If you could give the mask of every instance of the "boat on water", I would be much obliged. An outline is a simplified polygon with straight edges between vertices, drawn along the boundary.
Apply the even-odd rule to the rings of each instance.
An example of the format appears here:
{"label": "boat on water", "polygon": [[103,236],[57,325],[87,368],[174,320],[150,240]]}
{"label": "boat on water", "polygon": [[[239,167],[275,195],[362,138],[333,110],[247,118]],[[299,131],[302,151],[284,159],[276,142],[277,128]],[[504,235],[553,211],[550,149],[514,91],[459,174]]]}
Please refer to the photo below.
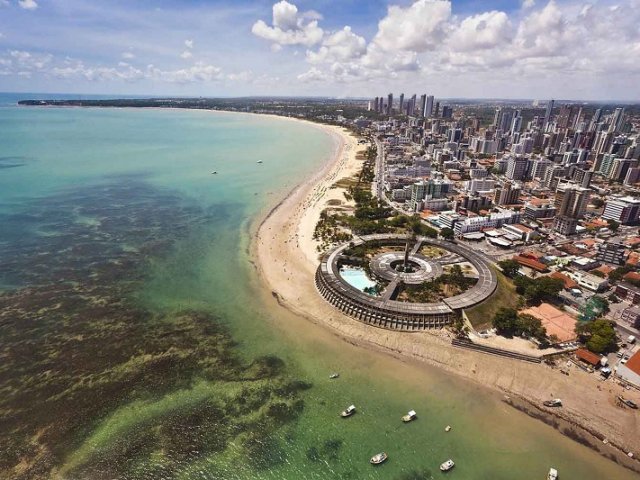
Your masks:
{"label": "boat on water", "polygon": [[544,401],[543,404],[544,406],[551,407],[560,407],[562,406],[562,402],[561,399],[554,399],[552,400]]}
{"label": "boat on water", "polygon": [[440,465],[440,469],[442,472],[446,472],[452,469],[455,465],[454,461],[450,459],[444,462]]}
{"label": "boat on water", "polygon": [[402,417],[402,421],[405,423],[411,422],[417,418],[417,415],[415,411],[414,410],[410,410],[407,414]]}
{"label": "boat on water", "polygon": [[344,418],[352,416],[356,411],[356,407],[353,405],[350,406],[345,409],[345,410],[340,413],[340,416]]}
{"label": "boat on water", "polygon": [[329,375],[329,379],[335,379],[339,377],[339,373],[333,373]]}
{"label": "boat on water", "polygon": [[215,174],[219,173],[216,171],[212,171],[211,174],[215,175]]}
{"label": "boat on water", "polygon": [[558,478],[558,471],[554,468],[550,468],[547,478],[547,480],[557,480]]}
{"label": "boat on water", "polygon": [[386,452],[381,452],[371,457],[370,462],[371,464],[376,465],[382,464],[384,462],[388,459],[388,456]]}
{"label": "boat on water", "polygon": [[618,400],[629,407],[633,409],[638,409],[638,404],[635,402],[629,399],[625,399],[625,398],[621,396],[617,396]]}
{"label": "boat on water", "polygon": [[259,160],[255,163],[261,164],[264,162],[261,160]]}
{"label": "boat on water", "polygon": [[451,426],[447,425],[445,428],[445,432],[449,432],[451,430]]}

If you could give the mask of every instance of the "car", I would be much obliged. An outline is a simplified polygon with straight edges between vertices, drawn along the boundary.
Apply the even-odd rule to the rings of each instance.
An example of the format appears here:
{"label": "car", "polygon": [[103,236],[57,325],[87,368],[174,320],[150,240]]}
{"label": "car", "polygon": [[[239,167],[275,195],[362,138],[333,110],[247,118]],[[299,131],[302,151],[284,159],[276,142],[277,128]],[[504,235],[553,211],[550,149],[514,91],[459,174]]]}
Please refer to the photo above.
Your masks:
{"label": "car", "polygon": [[623,357],[623,353],[621,352],[617,352],[616,355],[618,358],[622,358]]}
{"label": "car", "polygon": [[628,359],[624,358],[620,361],[620,365],[621,364],[623,365],[627,363]]}
{"label": "car", "polygon": [[626,355],[625,353],[623,357],[625,360],[629,360],[630,356],[628,353]]}

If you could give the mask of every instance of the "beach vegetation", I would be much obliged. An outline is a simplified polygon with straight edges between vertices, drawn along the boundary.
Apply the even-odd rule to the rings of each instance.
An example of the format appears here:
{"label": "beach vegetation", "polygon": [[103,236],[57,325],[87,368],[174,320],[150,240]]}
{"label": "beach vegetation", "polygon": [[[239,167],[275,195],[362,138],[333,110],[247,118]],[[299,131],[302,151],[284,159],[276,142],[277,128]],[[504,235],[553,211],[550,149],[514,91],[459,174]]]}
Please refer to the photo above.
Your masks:
{"label": "beach vegetation", "polygon": [[501,308],[495,314],[492,321],[493,326],[498,334],[505,337],[510,338],[515,336],[519,336],[527,338],[534,338],[542,342],[546,342],[546,330],[539,319],[531,315],[525,314],[518,314],[518,310],[511,308]]}
{"label": "beach vegetation", "polygon": [[585,344],[588,350],[598,354],[602,354],[611,352],[617,350],[615,322],[601,318],[586,322],[578,322],[575,330],[581,342]]}
{"label": "beach vegetation", "polygon": [[514,283],[500,272],[496,270],[497,281],[498,285],[493,295],[481,303],[464,311],[473,326],[477,329],[490,328],[492,319],[500,308],[510,308],[517,309],[523,306],[524,302],[523,297],[517,294]]}

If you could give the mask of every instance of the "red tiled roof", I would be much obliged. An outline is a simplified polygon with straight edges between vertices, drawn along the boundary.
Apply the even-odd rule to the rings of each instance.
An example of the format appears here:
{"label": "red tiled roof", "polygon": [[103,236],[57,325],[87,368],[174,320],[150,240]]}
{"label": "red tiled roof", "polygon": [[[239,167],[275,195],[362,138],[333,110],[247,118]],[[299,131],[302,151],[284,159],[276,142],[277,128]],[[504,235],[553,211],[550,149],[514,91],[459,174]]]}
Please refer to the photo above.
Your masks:
{"label": "red tiled roof", "polygon": [[632,356],[626,364],[626,367],[633,371],[635,373],[639,375],[640,375],[640,351],[638,351]]}
{"label": "red tiled roof", "polygon": [[536,260],[522,256],[523,255],[517,255],[513,257],[515,261],[522,265],[533,269],[542,272],[547,270],[547,266],[544,264]]}
{"label": "red tiled roof", "polygon": [[623,278],[626,280],[636,281],[636,282],[640,281],[640,274],[636,272],[630,272],[626,274],[625,274]]}
{"label": "red tiled roof", "polygon": [[578,358],[579,359],[588,363],[595,366],[599,364],[600,360],[600,356],[594,353],[582,348],[577,349],[575,353]]}
{"label": "red tiled roof", "polygon": [[564,288],[567,289],[577,288],[579,286],[578,285],[574,280],[567,276],[559,272],[555,272],[550,275],[548,275],[552,278],[559,279],[563,281],[564,283]]}

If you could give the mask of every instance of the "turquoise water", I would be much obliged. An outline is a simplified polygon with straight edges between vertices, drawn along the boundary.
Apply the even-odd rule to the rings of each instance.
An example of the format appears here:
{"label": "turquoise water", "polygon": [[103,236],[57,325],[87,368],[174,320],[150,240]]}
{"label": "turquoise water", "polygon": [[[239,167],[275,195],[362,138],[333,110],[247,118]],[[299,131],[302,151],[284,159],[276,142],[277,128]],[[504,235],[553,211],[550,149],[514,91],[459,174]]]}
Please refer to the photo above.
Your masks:
{"label": "turquoise water", "polygon": [[[498,396],[455,378],[350,345],[307,321],[278,308],[257,282],[248,252],[251,222],[324,162],[334,148],[328,135],[306,125],[263,117],[205,112],[79,109],[29,109],[0,107],[0,272],[3,354],[0,370],[0,437],[5,448],[0,453],[0,467],[8,478],[79,478],[384,479],[439,478],[438,464],[452,457],[458,466],[446,476],[456,479],[542,479],[552,464],[566,479],[636,478],[633,474],[503,404]],[[285,366],[259,366],[251,363],[261,355],[277,355]],[[370,456],[384,449],[391,459],[378,469],[368,465]],[[15,474],[16,458],[38,466],[21,477]],[[405,426],[399,418],[410,409],[418,410],[419,420]],[[359,413],[344,421],[337,414],[353,402]],[[231,341],[210,325],[219,324],[230,332]],[[40,455],[40,448],[24,449],[27,444],[43,447],[51,455]],[[338,380],[327,379],[333,370],[342,373]],[[239,362],[229,360],[229,351],[235,352]]]}
{"label": "turquoise water", "polygon": [[375,282],[369,278],[364,270],[360,268],[348,267],[342,267],[340,271],[342,277],[353,287],[363,291],[367,288],[371,288],[376,286],[376,282]]}

